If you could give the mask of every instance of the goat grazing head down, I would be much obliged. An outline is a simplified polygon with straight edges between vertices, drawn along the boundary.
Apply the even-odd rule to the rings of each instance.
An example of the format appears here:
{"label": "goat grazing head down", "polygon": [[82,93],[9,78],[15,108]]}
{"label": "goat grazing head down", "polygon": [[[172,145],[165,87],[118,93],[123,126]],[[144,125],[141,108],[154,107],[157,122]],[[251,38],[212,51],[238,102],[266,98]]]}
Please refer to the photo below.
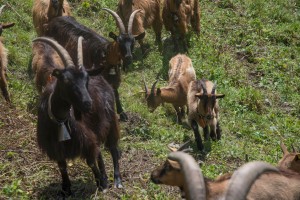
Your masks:
{"label": "goat grazing head down", "polygon": [[156,108],[162,104],[161,92],[160,88],[156,88],[156,83],[157,85],[158,79],[152,86],[150,92],[147,86],[145,81],[144,80],[145,97],[147,104],[147,105],[150,110],[150,112],[154,112]]}
{"label": "goat grazing head down", "polygon": [[294,148],[293,147],[293,152],[290,153],[287,149],[287,148],[281,140],[280,146],[283,153],[283,157],[279,162],[278,166],[282,168],[291,170],[295,172],[300,173],[300,153],[296,152]]}
{"label": "goat grazing head down", "polygon": [[64,0],[50,0],[49,5],[49,12],[53,12],[52,13],[48,13],[48,15],[55,16],[61,16],[63,11],[64,14],[65,11],[63,6],[64,2]]}
{"label": "goat grazing head down", "polygon": [[134,46],[135,40],[137,40],[141,39],[145,36],[145,32],[144,32],[139,35],[135,36],[132,34],[132,30],[133,20],[137,12],[143,11],[141,9],[135,10],[131,15],[129,19],[128,25],[128,29],[127,33],[123,22],[119,15],[115,12],[109,9],[105,8],[103,8],[103,9],[112,15],[116,21],[119,29],[119,35],[114,34],[116,33],[111,32],[109,33],[109,37],[116,41],[119,46],[121,55],[124,62],[124,66],[126,66],[132,62],[132,53]]}

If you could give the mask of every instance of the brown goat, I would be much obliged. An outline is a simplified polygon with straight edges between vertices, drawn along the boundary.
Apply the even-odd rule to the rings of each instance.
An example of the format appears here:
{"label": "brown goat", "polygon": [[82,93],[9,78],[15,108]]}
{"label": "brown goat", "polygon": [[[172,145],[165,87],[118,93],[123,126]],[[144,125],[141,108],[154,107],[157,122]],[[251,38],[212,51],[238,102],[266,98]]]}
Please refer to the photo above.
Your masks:
{"label": "brown goat", "polygon": [[71,14],[71,10],[69,4],[67,0],[34,0],[32,12],[33,20],[34,27],[38,36],[44,36],[45,34],[45,25],[55,17],[62,16],[70,16]]}
{"label": "brown goat", "polygon": [[[8,62],[7,56],[8,52],[8,50],[4,47],[3,43],[3,39],[1,36],[0,41],[0,88],[3,95],[5,99],[8,103],[11,103],[11,101],[9,93],[7,87],[7,83],[6,78],[7,74],[6,73]],[[2,34],[3,29],[9,28],[15,25],[13,24],[15,23],[10,23],[6,24],[1,23],[0,26],[0,37]],[[0,16],[3,10],[5,6],[2,6],[0,9]]]}
{"label": "brown goat", "polygon": [[[192,128],[194,132],[195,137],[198,149],[203,151],[203,146],[201,137],[199,132],[198,123],[203,129],[205,139],[208,140],[210,136],[213,140],[221,138],[221,129],[219,125],[219,111],[218,98],[224,98],[225,94],[217,94],[216,88],[216,84],[207,80],[203,79],[191,82],[189,86],[187,99],[188,103],[188,111],[189,109],[188,117],[189,123]],[[210,127],[210,133],[208,132]]]}
{"label": "brown goat", "polygon": [[300,153],[299,153],[294,150],[293,151],[292,153],[288,152],[287,148],[281,140],[280,146],[283,153],[283,158],[279,161],[278,165],[280,168],[287,169],[294,171],[300,174]]}
{"label": "brown goat", "polygon": [[[299,185],[300,187],[300,175],[290,170],[278,169],[268,164],[260,162],[251,162],[253,163],[248,163],[244,166],[238,169],[233,175],[230,173],[220,176],[216,179],[212,180],[205,178],[205,189],[206,197],[201,199],[212,200],[238,200],[247,199],[266,200],[270,199],[293,200],[299,200],[300,194]],[[167,161],[161,166],[154,170],[151,174],[151,180],[157,184],[163,184],[173,186],[178,186],[184,194],[189,195],[189,191],[185,188],[192,187],[199,187],[192,181],[194,177],[199,175],[195,170],[194,174],[184,174],[184,169],[181,164],[179,164],[178,160],[171,159],[170,154]],[[199,189],[199,193],[203,193],[203,189]],[[243,185],[240,188],[239,185]]]}
{"label": "brown goat", "polygon": [[195,71],[193,67],[191,59],[185,55],[179,54],[172,58],[169,62],[169,73],[168,71],[169,79],[169,83],[167,87],[160,88],[156,88],[157,80],[152,86],[151,91],[149,91],[145,83],[145,97],[149,108],[152,113],[157,107],[165,102],[172,104],[176,111],[177,117],[177,122],[180,123],[182,122],[182,118],[185,113],[185,106],[187,106],[187,98],[188,86],[190,82],[196,80],[196,76]]}
{"label": "brown goat", "polygon": [[52,160],[57,162],[62,178],[62,188],[65,195],[71,195],[71,183],[68,176],[66,160],[78,157],[85,159],[88,165],[93,171],[98,188],[102,190],[106,190],[108,185],[104,162],[99,147],[103,142],[110,152],[113,159],[114,173],[114,186],[118,188],[123,188],[118,163],[119,158],[118,143],[120,138],[120,134],[118,121],[114,106],[114,95],[111,87],[102,76],[89,76],[90,74],[97,75],[96,71],[86,71],[83,65],[82,46],[82,37],[79,37],[78,46],[78,65],[74,65],[72,59],[65,49],[55,41],[44,37],[36,39],[33,45],[33,61],[32,65],[36,74],[36,78],[37,88],[44,88],[40,96],[41,97],[39,106],[37,126],[37,138],[38,144],[42,151]]}
{"label": "brown goat", "polygon": [[[133,21],[132,30],[133,35],[141,35],[139,34],[146,32],[144,31],[152,26],[152,27],[156,35],[156,41],[159,45],[161,42],[161,34],[163,22],[162,23],[162,18],[160,12],[161,9],[160,0],[119,0],[118,6],[117,8],[117,12],[121,18],[125,23],[125,26],[128,26],[128,22],[131,14],[134,10],[142,9],[142,12],[138,13]],[[143,52],[143,54],[146,50],[143,44],[143,38],[139,39],[141,40],[138,40]]]}
{"label": "brown goat", "polygon": [[163,22],[167,31],[170,31],[173,39],[174,45],[174,50],[178,50],[178,42],[176,38],[176,33],[178,33],[179,31],[180,39],[183,40],[183,43],[185,51],[188,51],[188,42],[186,38],[186,35],[188,31],[188,27],[190,23],[198,36],[200,33],[200,15],[199,0],[165,0],[162,13]]}

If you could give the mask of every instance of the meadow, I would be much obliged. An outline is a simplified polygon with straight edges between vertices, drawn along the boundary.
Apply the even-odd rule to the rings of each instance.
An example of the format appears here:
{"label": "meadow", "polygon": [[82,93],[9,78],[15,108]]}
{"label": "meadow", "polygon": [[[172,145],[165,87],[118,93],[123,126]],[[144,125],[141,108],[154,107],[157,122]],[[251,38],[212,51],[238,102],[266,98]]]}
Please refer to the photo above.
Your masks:
{"label": "meadow", "polygon": [[[196,148],[193,131],[186,124],[180,125],[176,123],[176,112],[169,103],[159,107],[151,114],[148,109],[143,94],[143,79],[145,79],[149,88],[158,78],[158,87],[166,86],[168,81],[168,62],[175,54],[169,33],[163,30],[163,47],[160,52],[155,42],[153,30],[147,30],[146,41],[150,47],[149,53],[144,57],[137,43],[134,52],[134,60],[127,71],[122,73],[122,81],[119,92],[123,106],[129,117],[128,122],[120,122],[122,137],[120,144],[122,155],[120,167],[125,189],[110,188],[104,195],[96,188],[91,170],[82,160],[75,160],[68,163],[73,194],[72,199],[180,199],[179,189],[170,187],[155,185],[149,179],[151,171],[165,160],[169,152],[167,145],[171,143],[181,144],[192,138],[192,154],[197,161],[204,175],[210,178],[233,171],[248,161],[260,160],[276,165],[282,155],[279,145],[281,138],[290,150],[292,144],[300,151],[300,12],[300,0],[201,0],[201,29],[200,38],[190,32],[191,45],[188,55],[192,60],[198,79],[205,78],[215,82],[219,93],[226,94],[225,98],[220,100],[220,123],[223,133],[221,140],[216,142],[210,141],[205,142],[206,152],[200,153]],[[14,27],[3,31],[2,36],[5,45],[9,51],[8,82],[13,106],[8,106],[0,95],[0,199],[55,199],[59,196],[61,179],[56,163],[52,162],[37,148],[36,131],[38,96],[31,71],[31,41],[37,37],[33,27],[31,14],[32,0],[0,0],[0,5],[7,5],[1,16],[1,22],[16,22]],[[101,9],[105,7],[116,10],[117,0],[70,0],[74,17],[80,22],[107,37],[110,31],[118,32],[113,18]],[[104,153],[105,161],[110,184],[113,180],[113,170],[110,154]]]}

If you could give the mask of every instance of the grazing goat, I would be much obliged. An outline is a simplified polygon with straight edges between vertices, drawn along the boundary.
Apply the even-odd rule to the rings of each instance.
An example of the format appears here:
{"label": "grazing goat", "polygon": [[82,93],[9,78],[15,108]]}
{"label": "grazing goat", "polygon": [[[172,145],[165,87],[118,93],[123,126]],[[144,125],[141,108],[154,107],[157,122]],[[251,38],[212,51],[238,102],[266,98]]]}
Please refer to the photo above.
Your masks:
{"label": "grazing goat", "polygon": [[[5,99],[8,103],[11,103],[11,101],[9,93],[7,88],[6,73],[8,62],[7,56],[8,52],[8,51],[4,46],[2,40],[3,40],[1,36],[0,41],[0,87],[3,95]],[[3,29],[9,28],[15,25],[12,23],[5,24],[1,23],[0,26],[0,37],[2,34]],[[5,6],[3,5],[0,9],[0,16],[3,10]]]}
{"label": "grazing goat", "polygon": [[38,36],[43,36],[45,33],[45,28],[44,26],[51,21],[54,17],[63,16],[70,16],[71,14],[70,8],[69,4],[67,0],[34,0],[32,12],[33,20],[34,27]]}
{"label": "grazing goat", "polygon": [[180,38],[183,42],[184,47],[185,51],[188,51],[188,42],[186,38],[186,35],[188,31],[188,26],[190,23],[198,36],[200,33],[200,15],[199,0],[165,0],[164,2],[162,14],[163,22],[167,31],[170,31],[173,40],[174,46],[174,50],[175,52],[178,48],[178,42],[176,38],[176,33],[179,32]]}
{"label": "grazing goat", "polygon": [[215,84],[207,80],[204,79],[191,82],[189,86],[187,99],[188,103],[188,111],[189,109],[188,117],[189,123],[193,130],[198,149],[203,151],[203,146],[201,137],[199,132],[198,123],[203,129],[205,139],[208,140],[209,138],[209,127],[210,129],[210,136],[213,140],[221,138],[221,129],[219,125],[219,110],[218,99],[224,97],[224,94],[217,94],[216,88],[216,84]]}
{"label": "grazing goat", "polygon": [[[78,37],[82,35],[85,39],[83,43],[83,48],[84,66],[89,69],[93,68],[97,68],[101,71],[101,75],[113,86],[116,101],[117,113],[120,114],[120,118],[123,122],[127,120],[127,116],[124,112],[120,102],[118,90],[121,82],[120,66],[123,60],[127,64],[131,62],[132,58],[132,52],[135,39],[141,37],[141,35],[135,37],[131,34],[132,30],[128,29],[128,33],[125,32],[125,28],[123,23],[119,16],[115,12],[108,9],[103,9],[111,14],[117,22],[120,33],[118,36],[111,32],[108,35],[115,40],[112,42],[108,41],[107,39],[99,35],[94,31],[77,22],[73,17],[65,16],[55,18],[55,20],[50,21],[47,28],[46,35],[55,39],[68,51],[73,60],[77,59],[76,49]],[[131,25],[135,14],[140,11],[136,9],[132,14],[129,21]]]}
{"label": "grazing goat", "polygon": [[[130,21],[129,20],[130,16],[133,11],[141,8],[142,12],[138,13],[135,18],[132,25],[132,34],[135,35],[141,35],[139,34],[146,32],[144,31],[152,26],[152,27],[156,35],[156,41],[159,45],[161,42],[161,34],[163,22],[162,23],[162,18],[160,12],[161,9],[160,0],[119,0],[118,6],[117,8],[117,12],[124,22]],[[144,54],[146,50],[146,49],[143,44],[143,38],[137,41],[139,42],[139,43],[143,52]],[[129,25],[125,23],[125,27]]]}
{"label": "grazing goat", "polygon": [[[62,187],[64,194],[71,195],[71,185],[67,171],[67,165],[66,160],[78,157],[85,159],[88,165],[93,171],[98,189],[106,190],[108,187],[107,177],[105,167],[99,147],[103,142],[109,150],[112,156],[114,169],[114,186],[118,188],[123,188],[118,163],[119,157],[118,144],[120,137],[119,126],[116,114],[114,110],[114,97],[112,88],[105,80],[102,76],[88,76],[88,72],[95,75],[95,71],[86,71],[83,64],[82,47],[82,37],[79,38],[78,45],[78,65],[75,66],[67,51],[55,41],[51,39],[43,37],[34,40],[33,51],[33,65],[37,75],[48,79],[42,81],[46,84],[40,98],[40,103],[38,112],[37,133],[37,138],[38,144],[42,151],[46,153],[50,159],[57,162],[62,178]],[[61,60],[57,60],[57,53]],[[43,78],[37,78],[38,81]]]}
{"label": "grazing goat", "polygon": [[300,153],[297,153],[294,148],[292,153],[288,152],[287,148],[281,140],[281,144],[280,144],[282,152],[283,152],[283,158],[279,161],[278,166],[282,168],[291,170],[296,172],[300,174]]}
{"label": "grazing goat", "polygon": [[190,82],[196,80],[196,76],[195,71],[193,67],[191,59],[185,55],[179,54],[172,58],[169,62],[169,73],[168,71],[169,79],[169,83],[167,87],[160,88],[156,88],[157,81],[153,84],[150,92],[147,87],[144,81],[145,89],[145,96],[147,103],[149,108],[152,113],[157,107],[165,102],[172,104],[176,111],[177,117],[177,123],[181,123],[183,117],[185,113],[185,106],[187,106],[187,96],[188,86]]}
{"label": "grazing goat", "polygon": [[[294,200],[299,199],[300,195],[299,185],[300,187],[300,175],[290,170],[279,169],[262,162],[254,162],[248,163],[237,170],[233,175],[229,173],[221,176],[214,180],[209,179],[204,177],[204,183],[199,180],[202,175],[199,169],[192,172],[185,166],[182,163],[186,162],[185,159],[190,159],[188,154],[184,154],[183,152],[174,152],[168,155],[168,159],[163,165],[154,170],[151,174],[151,180],[157,184],[163,184],[173,186],[178,186],[184,193],[187,197],[187,199],[193,199],[189,196],[203,194],[201,198],[199,197],[194,199],[218,200],[242,200],[247,199],[266,200],[271,199]],[[199,166],[195,162],[189,161],[192,168]]]}

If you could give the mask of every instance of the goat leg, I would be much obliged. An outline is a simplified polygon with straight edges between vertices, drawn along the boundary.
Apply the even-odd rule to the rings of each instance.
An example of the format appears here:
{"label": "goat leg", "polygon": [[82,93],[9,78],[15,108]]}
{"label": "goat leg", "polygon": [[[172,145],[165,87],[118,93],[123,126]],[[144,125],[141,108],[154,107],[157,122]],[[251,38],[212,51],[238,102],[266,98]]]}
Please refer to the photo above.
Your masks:
{"label": "goat leg", "polygon": [[[86,161],[88,166],[91,168],[94,174],[94,175],[96,182],[97,187],[101,189],[105,189],[100,187],[101,185],[100,186],[101,182],[101,177],[99,169],[94,159],[89,159],[89,157]],[[105,190],[101,190],[104,192],[105,192]]]}
{"label": "goat leg", "polygon": [[178,49],[178,41],[177,41],[175,28],[174,27],[172,31],[171,29],[171,36],[173,41],[174,47],[174,51],[175,53]]}
{"label": "goat leg", "polygon": [[117,188],[123,188],[120,172],[119,167],[119,149],[118,151],[117,147],[112,147],[111,149],[110,147],[110,152],[113,160],[114,172],[114,187]]}
{"label": "goat leg", "polygon": [[209,139],[209,126],[207,125],[203,128],[203,132],[205,140],[208,141]]}
{"label": "goat leg", "polygon": [[105,192],[105,191],[108,187],[107,176],[104,163],[101,152],[99,150],[98,161],[98,165],[100,172],[100,185],[101,189]]}
{"label": "goat leg", "polygon": [[117,112],[120,116],[120,120],[126,122],[124,121],[128,121],[128,118],[122,107],[119,96],[118,90],[114,88],[115,101],[116,101]]}
{"label": "goat leg", "polygon": [[222,131],[220,127],[219,122],[217,122],[216,126],[216,130],[217,140],[220,140],[221,139]]}
{"label": "goat leg", "polygon": [[67,164],[65,160],[61,160],[63,161],[57,161],[58,165],[62,178],[62,191],[63,189],[62,194],[64,196],[70,196],[72,193],[70,187],[71,189],[71,185],[67,170]]}
{"label": "goat leg", "polygon": [[204,148],[202,142],[202,141],[199,131],[197,122],[194,120],[192,120],[191,126],[194,132],[195,138],[197,145],[197,147],[201,152]]}
{"label": "goat leg", "polygon": [[217,132],[215,124],[214,124],[210,126],[210,138],[214,141],[215,141],[217,137],[216,136],[216,130]]}
{"label": "goat leg", "polygon": [[0,72],[1,73],[0,82],[0,87],[3,95],[6,101],[9,103],[11,102],[7,88],[7,84],[5,76],[5,72]]}
{"label": "goat leg", "polygon": [[179,107],[178,106],[174,106],[174,108],[176,111],[177,119],[177,123],[180,124],[182,123],[182,119],[181,121],[182,116],[180,115],[182,115]]}

